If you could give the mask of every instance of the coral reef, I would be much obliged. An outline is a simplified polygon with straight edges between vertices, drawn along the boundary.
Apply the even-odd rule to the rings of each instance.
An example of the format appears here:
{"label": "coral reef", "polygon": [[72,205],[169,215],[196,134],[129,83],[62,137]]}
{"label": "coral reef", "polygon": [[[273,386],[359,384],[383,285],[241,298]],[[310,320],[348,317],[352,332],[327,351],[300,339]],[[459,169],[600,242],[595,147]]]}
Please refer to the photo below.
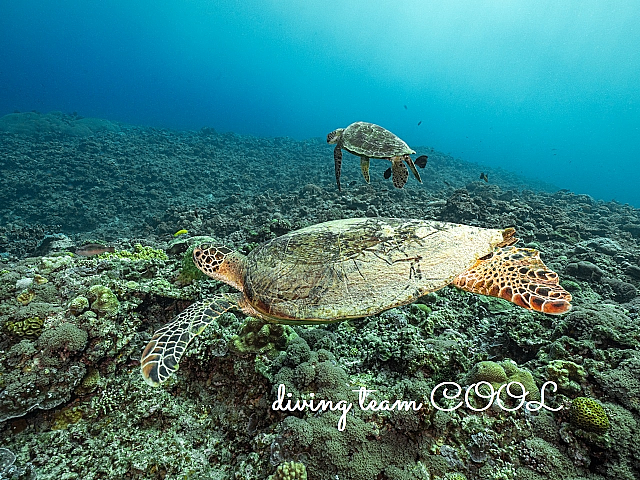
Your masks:
{"label": "coral reef", "polygon": [[570,395],[580,393],[582,386],[586,379],[587,373],[584,367],[571,361],[563,360],[552,360],[546,367],[548,379],[555,382],[560,392]]}
{"label": "coral reef", "polygon": [[89,300],[84,296],[78,296],[72,300],[69,304],[69,310],[72,314],[77,316],[81,314],[89,308]]}
{"label": "coral reef", "polygon": [[484,381],[490,383],[496,391],[504,384],[508,384],[511,382],[518,382],[510,386],[509,390],[512,395],[519,396],[525,394],[517,383],[521,384],[527,393],[526,400],[540,400],[540,391],[531,373],[525,369],[519,368],[517,364],[508,358],[499,363],[491,361],[483,361],[476,364],[470,374],[470,380],[474,382],[479,382]]}
{"label": "coral reef", "polygon": [[87,344],[88,335],[86,331],[81,329],[72,323],[64,323],[56,327],[49,328],[40,335],[38,339],[38,346],[42,349],[50,354],[59,351],[65,351],[71,353],[83,350]]}
{"label": "coral reef", "polygon": [[75,406],[77,407],[70,407],[64,408],[58,411],[54,415],[53,420],[50,426],[51,430],[58,430],[67,429],[69,425],[74,424],[78,422],[82,419],[83,415],[82,408]]}
{"label": "coral reef", "polygon": [[107,252],[100,254],[100,258],[115,259],[128,259],[136,261],[137,260],[151,260],[155,259],[160,260],[167,260],[167,255],[163,250],[154,248],[150,246],[144,246],[140,244],[135,244],[133,252],[126,250],[120,250],[112,252]]}
{"label": "coral reef", "polygon": [[115,124],[106,120],[95,118],[86,118],[70,115],[66,115],[61,112],[51,112],[47,114],[43,114],[35,112],[25,112],[21,113],[12,113],[0,117],[0,131],[23,135],[43,136],[48,135],[71,136],[83,137],[92,135],[99,132],[117,132],[121,129]]}
{"label": "coral reef", "polygon": [[120,303],[116,295],[108,287],[101,285],[93,285],[88,292],[89,297],[95,299],[91,304],[91,309],[99,313],[102,313],[108,315],[114,315],[120,309]]}
{"label": "coral reef", "polygon": [[189,283],[195,280],[198,280],[204,277],[204,273],[195,266],[193,259],[193,252],[197,245],[195,244],[187,248],[187,249],[183,255],[182,262],[182,267],[180,271],[179,278],[185,283]]}
{"label": "coral reef", "polygon": [[276,472],[268,477],[268,480],[307,480],[307,474],[305,465],[301,463],[297,462],[285,462],[277,467]]}
{"label": "coral reef", "polygon": [[598,402],[591,398],[585,397],[576,397],[571,404],[570,413],[571,423],[579,428],[601,434],[606,432],[610,426],[609,419],[603,407]]}
{"label": "coral reef", "polygon": [[5,322],[5,327],[8,332],[19,337],[38,337],[42,331],[42,328],[44,320],[37,316],[35,317],[30,317],[23,320],[9,321]]}
{"label": "coral reef", "polygon": [[249,317],[244,324],[240,333],[231,339],[230,348],[236,352],[241,354],[246,353],[260,353],[270,355],[277,351],[285,349],[292,334],[291,328],[286,325],[276,324],[270,323],[260,319]]}
{"label": "coral reef", "polygon": [[36,295],[34,291],[26,289],[22,292],[16,297],[16,300],[23,305],[28,305],[34,299]]}
{"label": "coral reef", "polygon": [[[0,458],[16,478],[150,478],[202,478],[262,480],[304,463],[309,480],[333,479],[446,480],[635,479],[640,473],[640,423],[640,210],[537,184],[504,172],[489,170],[490,183],[480,182],[476,166],[424,147],[429,159],[422,185],[410,184],[401,192],[387,184],[373,161],[371,186],[359,183],[338,194],[325,140],[264,139],[213,131],[183,132],[128,126],[118,132],[97,127],[92,136],[77,136],[46,127],[44,134],[0,133],[0,196],[0,353]],[[537,249],[574,297],[572,311],[558,318],[529,312],[504,302],[448,288],[426,295],[413,305],[335,324],[291,327],[270,324],[230,311],[219,317],[188,349],[174,378],[158,389],[150,389],[139,376],[139,355],[154,331],[198,299],[230,290],[193,269],[189,249],[201,241],[218,241],[246,253],[262,241],[295,228],[337,218],[377,215],[436,219],[493,227],[515,226],[522,245]],[[495,406],[479,413],[465,407],[445,412],[431,405],[430,395],[440,382],[456,382],[463,388],[480,379],[497,385],[517,379],[533,394],[548,380],[557,383],[558,391],[546,390],[545,402],[558,410],[504,412]],[[343,411],[273,410],[281,383],[292,400],[353,402],[339,431]],[[68,253],[91,239],[115,246],[113,253],[84,258]],[[365,400],[378,407],[405,400],[423,404],[419,410],[363,409],[358,404],[361,388],[369,392]],[[91,121],[55,115],[74,129]],[[357,162],[344,162],[345,176],[359,177]],[[453,406],[459,400],[438,398],[437,406]],[[25,291],[34,293],[28,303],[16,299]]]}

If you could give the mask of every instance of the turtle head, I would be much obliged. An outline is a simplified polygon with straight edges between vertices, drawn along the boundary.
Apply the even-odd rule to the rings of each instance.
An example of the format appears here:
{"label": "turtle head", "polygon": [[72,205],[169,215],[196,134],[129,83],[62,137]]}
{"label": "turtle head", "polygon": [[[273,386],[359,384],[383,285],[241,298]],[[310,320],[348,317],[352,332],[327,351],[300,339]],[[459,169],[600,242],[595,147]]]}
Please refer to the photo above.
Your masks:
{"label": "turtle head", "polygon": [[517,231],[512,227],[508,227],[502,231],[503,240],[496,245],[498,247],[503,247],[512,245],[518,242],[519,239],[515,236]]}
{"label": "turtle head", "polygon": [[243,264],[242,259],[243,256],[228,248],[220,245],[204,244],[196,247],[193,251],[193,259],[195,266],[208,276],[217,280],[222,281],[242,291],[242,286],[243,282],[242,275]]}
{"label": "turtle head", "polygon": [[330,144],[336,144],[341,136],[344,130],[344,128],[340,128],[330,132],[327,136],[327,143]]}

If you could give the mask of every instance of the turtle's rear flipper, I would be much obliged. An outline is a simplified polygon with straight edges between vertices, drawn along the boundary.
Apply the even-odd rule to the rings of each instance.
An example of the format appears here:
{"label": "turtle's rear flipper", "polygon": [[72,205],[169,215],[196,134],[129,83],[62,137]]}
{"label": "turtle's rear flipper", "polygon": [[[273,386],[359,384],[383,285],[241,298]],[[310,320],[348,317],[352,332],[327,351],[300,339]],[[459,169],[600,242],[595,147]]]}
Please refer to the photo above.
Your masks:
{"label": "turtle's rear flipper", "polygon": [[361,162],[361,170],[366,183],[370,183],[369,166],[370,168],[370,160],[369,158],[365,156],[360,156]]}
{"label": "turtle's rear flipper", "polygon": [[404,157],[391,157],[392,167],[392,179],[393,183],[396,188],[403,188],[407,181],[408,177],[408,171],[406,166],[402,161]]}
{"label": "turtle's rear flipper", "polygon": [[342,152],[339,143],[334,149],[335,174],[337,186],[339,191],[341,191],[340,178],[341,174]]}
{"label": "turtle's rear flipper", "polygon": [[234,302],[237,296],[226,294],[198,302],[190,306],[178,315],[171,321],[157,331],[144,350],[141,359],[141,371],[145,381],[152,386],[157,386],[164,381],[178,369],[178,364],[186,348],[192,340],[204,330],[209,324],[226,311],[236,306]]}
{"label": "turtle's rear flipper", "polygon": [[419,173],[416,168],[413,161],[409,155],[405,155],[404,157],[404,161],[406,162],[414,176],[421,184],[422,182],[421,178],[419,174]]}
{"label": "turtle's rear flipper", "polygon": [[498,249],[489,256],[478,260],[474,266],[456,277],[452,283],[461,289],[472,292],[506,299],[522,307],[540,312],[551,314],[561,314],[567,312],[571,307],[571,294],[562,288],[559,284],[558,275],[546,267],[540,258],[539,252],[533,249],[507,247],[502,249]]}

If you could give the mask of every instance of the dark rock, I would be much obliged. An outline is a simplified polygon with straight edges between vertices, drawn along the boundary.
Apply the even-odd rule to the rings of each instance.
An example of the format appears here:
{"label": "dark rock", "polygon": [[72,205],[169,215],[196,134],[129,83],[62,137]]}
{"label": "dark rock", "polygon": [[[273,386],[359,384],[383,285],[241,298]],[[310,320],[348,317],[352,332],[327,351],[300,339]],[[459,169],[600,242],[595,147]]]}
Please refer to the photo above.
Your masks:
{"label": "dark rock", "polygon": [[620,280],[615,278],[604,278],[603,282],[609,285],[612,289],[615,295],[615,300],[620,303],[626,303],[628,302],[637,296],[637,290],[635,286],[629,283]]}
{"label": "dark rock", "polygon": [[588,280],[594,280],[596,281],[601,279],[604,273],[598,266],[590,262],[586,261],[581,261],[577,262],[569,263],[566,268],[566,272],[571,275],[577,278]]}
{"label": "dark rock", "polygon": [[574,307],[564,318],[567,326],[566,335],[582,340],[590,340],[598,342],[601,346],[606,345],[623,346],[633,348],[638,348],[638,320],[628,316],[621,307],[608,304],[588,306],[583,307],[579,306]]}
{"label": "dark rock", "polygon": [[576,245],[576,252],[580,251],[582,254],[590,249],[592,249],[601,253],[612,256],[617,254],[623,250],[619,243],[609,238],[605,237],[598,237],[585,241],[581,242]]}
{"label": "dark rock", "polygon": [[636,279],[640,279],[640,267],[636,265],[630,265],[626,268],[625,273],[628,275]]}
{"label": "dark rock", "polygon": [[640,237],[640,224],[635,224],[629,223],[622,226],[622,230],[626,231],[630,233],[635,237]]}

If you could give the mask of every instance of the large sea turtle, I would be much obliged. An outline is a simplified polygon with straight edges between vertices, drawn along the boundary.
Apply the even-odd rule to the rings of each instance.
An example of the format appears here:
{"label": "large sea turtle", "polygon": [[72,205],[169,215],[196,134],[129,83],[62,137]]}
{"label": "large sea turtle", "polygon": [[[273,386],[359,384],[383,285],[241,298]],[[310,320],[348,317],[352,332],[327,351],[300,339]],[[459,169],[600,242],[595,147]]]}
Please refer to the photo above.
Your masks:
{"label": "large sea turtle", "polygon": [[327,143],[337,145],[334,149],[335,172],[338,189],[341,190],[340,180],[342,159],[342,149],[360,157],[362,173],[366,182],[370,183],[369,170],[370,158],[389,159],[392,163],[392,180],[395,187],[402,188],[406,183],[408,176],[408,171],[403,161],[408,165],[417,180],[422,183],[420,176],[410,156],[415,153],[406,143],[393,133],[378,125],[366,122],[355,122],[344,128],[337,129],[327,134]]}
{"label": "large sea turtle", "polygon": [[562,314],[570,309],[571,295],[558,284],[558,275],[545,266],[536,250],[511,247],[517,241],[513,227],[502,230],[425,220],[384,218],[356,218],[326,222],[291,232],[262,244],[246,256],[222,246],[203,245],[194,249],[193,258],[197,267],[210,277],[223,281],[237,289],[239,293],[225,293],[193,304],[156,332],[142,354],[141,371],[148,384],[157,385],[165,380],[177,369],[179,360],[190,342],[221,314],[236,307],[248,315],[280,323],[316,324],[369,316],[388,309],[413,302],[421,296],[450,284],[471,292],[503,298],[525,308],[550,314]]}

